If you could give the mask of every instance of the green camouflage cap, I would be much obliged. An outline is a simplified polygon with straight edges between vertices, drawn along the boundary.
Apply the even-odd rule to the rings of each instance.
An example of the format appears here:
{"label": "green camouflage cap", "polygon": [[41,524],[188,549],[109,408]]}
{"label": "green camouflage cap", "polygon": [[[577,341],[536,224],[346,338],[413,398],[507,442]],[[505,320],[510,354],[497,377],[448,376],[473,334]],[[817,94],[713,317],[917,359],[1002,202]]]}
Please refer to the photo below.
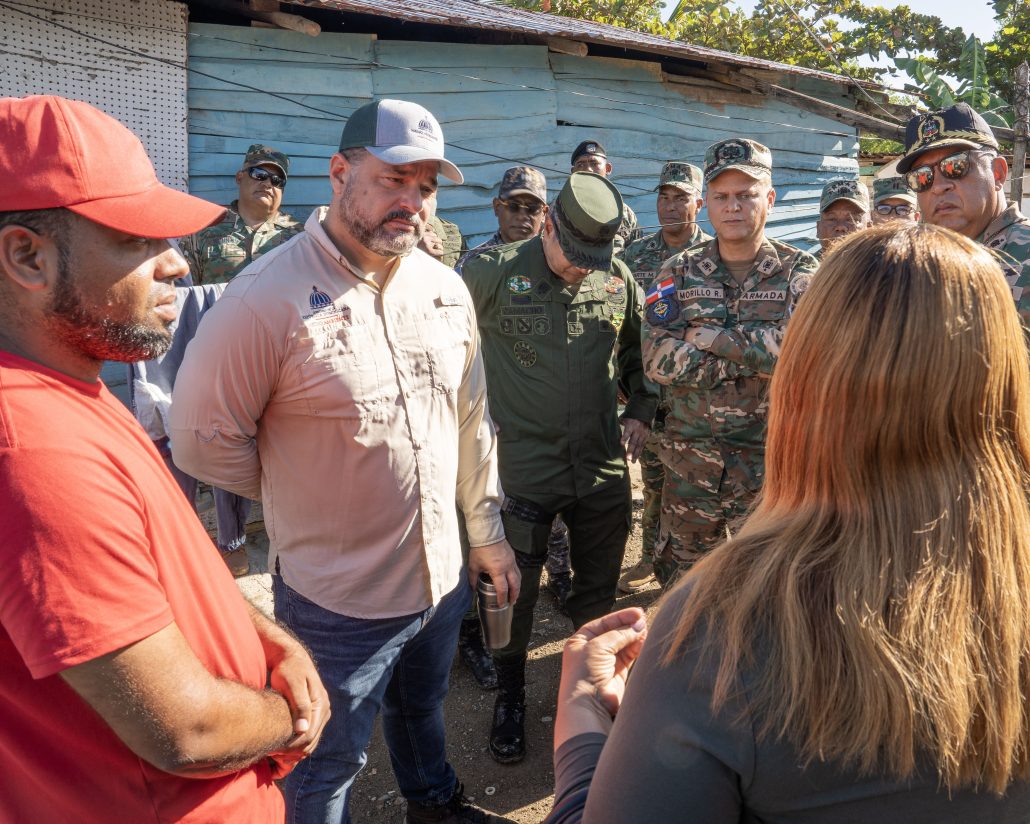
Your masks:
{"label": "green camouflage cap", "polygon": [[733,138],[712,144],[706,151],[704,163],[704,180],[707,184],[724,171],[735,169],[757,179],[771,175],[772,167],[771,151],[765,146],[755,141],[741,138]]}
{"label": "green camouflage cap", "polygon": [[664,186],[671,186],[700,196],[703,188],[703,177],[701,169],[689,163],[678,161],[669,161],[663,166],[658,185],[654,191],[658,191]]}
{"label": "green camouflage cap", "polygon": [[249,147],[244,159],[244,168],[263,165],[272,165],[277,167],[284,176],[288,176],[289,164],[289,159],[287,155],[263,144],[254,144]]}
{"label": "green camouflage cap", "polygon": [[536,169],[526,166],[516,166],[506,170],[499,185],[498,198],[503,200],[519,194],[526,194],[546,204],[547,200],[547,194],[546,181],[544,175]]}
{"label": "green camouflage cap", "polygon": [[819,209],[820,214],[824,212],[832,205],[838,201],[845,200],[852,203],[860,208],[865,212],[869,212],[870,207],[868,191],[864,184],[856,179],[832,179],[824,185],[821,196]]}
{"label": "green camouflage cap", "polygon": [[897,171],[903,175],[910,170],[919,156],[929,150],[946,147],[998,149],[998,143],[990,127],[980,114],[965,103],[959,103],[949,108],[915,116],[906,124],[905,153],[897,165]]}
{"label": "green camouflage cap", "polygon": [[915,193],[908,185],[906,179],[902,176],[889,176],[887,177],[874,179],[873,186],[873,202],[875,206],[888,199],[899,199],[907,202],[914,206],[918,204]]}
{"label": "green camouflage cap", "polygon": [[616,234],[623,220],[623,199],[617,188],[603,176],[587,172],[572,173],[555,199],[552,212],[561,249],[573,265],[594,270],[606,270],[611,267]]}

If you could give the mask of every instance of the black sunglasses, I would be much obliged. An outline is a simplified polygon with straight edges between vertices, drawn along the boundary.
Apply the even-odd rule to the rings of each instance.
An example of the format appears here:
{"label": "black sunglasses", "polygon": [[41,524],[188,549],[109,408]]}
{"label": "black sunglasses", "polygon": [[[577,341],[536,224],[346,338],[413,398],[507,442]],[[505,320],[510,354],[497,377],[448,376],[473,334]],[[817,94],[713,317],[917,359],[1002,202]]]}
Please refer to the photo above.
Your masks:
{"label": "black sunglasses", "polygon": [[875,207],[875,211],[882,216],[888,216],[894,214],[900,217],[907,217],[914,213],[915,209],[911,205],[905,204],[890,205],[888,204],[882,204]]}
{"label": "black sunglasses", "polygon": [[538,203],[526,204],[513,201],[504,200],[499,198],[499,202],[507,209],[514,214],[521,212],[525,212],[529,217],[534,217],[540,214],[544,207],[544,204]]}
{"label": "black sunglasses", "polygon": [[257,181],[264,181],[269,180],[273,187],[283,189],[286,182],[286,177],[269,171],[260,167],[252,166],[245,169],[249,177]]}
{"label": "black sunglasses", "polygon": [[905,175],[908,186],[917,193],[925,192],[932,187],[935,177],[935,170],[939,169],[944,178],[955,180],[960,179],[967,174],[971,166],[971,156],[978,153],[989,154],[976,149],[969,149],[945,157],[933,164],[927,164],[912,169]]}

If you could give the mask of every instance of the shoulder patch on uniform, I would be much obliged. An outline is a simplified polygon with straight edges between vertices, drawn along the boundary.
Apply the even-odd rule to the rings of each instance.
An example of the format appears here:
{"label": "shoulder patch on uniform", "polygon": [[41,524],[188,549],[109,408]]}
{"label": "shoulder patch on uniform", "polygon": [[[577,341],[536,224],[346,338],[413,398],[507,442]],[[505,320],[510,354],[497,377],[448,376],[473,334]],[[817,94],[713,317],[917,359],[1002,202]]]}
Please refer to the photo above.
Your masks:
{"label": "shoulder patch on uniform", "polygon": [[659,282],[654,282],[645,297],[645,304],[650,305],[662,298],[675,293],[675,281],[671,275]]}
{"label": "shoulder patch on uniform", "polygon": [[810,273],[804,273],[798,275],[791,280],[789,286],[791,293],[796,298],[800,298],[809,287],[814,276]]}
{"label": "shoulder patch on uniform", "polygon": [[674,301],[669,298],[660,298],[649,305],[646,314],[647,321],[653,326],[662,326],[666,325],[679,317],[680,312],[679,305]]}

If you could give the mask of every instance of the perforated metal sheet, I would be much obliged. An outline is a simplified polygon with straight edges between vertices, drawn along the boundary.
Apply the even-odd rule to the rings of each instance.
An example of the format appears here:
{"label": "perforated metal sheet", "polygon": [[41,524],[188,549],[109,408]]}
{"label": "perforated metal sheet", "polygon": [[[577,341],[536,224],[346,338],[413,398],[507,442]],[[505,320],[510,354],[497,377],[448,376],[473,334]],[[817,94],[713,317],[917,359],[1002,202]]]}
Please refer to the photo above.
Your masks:
{"label": "perforated metal sheet", "polygon": [[183,190],[187,189],[187,4],[160,0],[5,0],[0,5],[0,96],[23,96],[33,94],[54,94],[91,103],[126,124],[143,140],[162,182]]}

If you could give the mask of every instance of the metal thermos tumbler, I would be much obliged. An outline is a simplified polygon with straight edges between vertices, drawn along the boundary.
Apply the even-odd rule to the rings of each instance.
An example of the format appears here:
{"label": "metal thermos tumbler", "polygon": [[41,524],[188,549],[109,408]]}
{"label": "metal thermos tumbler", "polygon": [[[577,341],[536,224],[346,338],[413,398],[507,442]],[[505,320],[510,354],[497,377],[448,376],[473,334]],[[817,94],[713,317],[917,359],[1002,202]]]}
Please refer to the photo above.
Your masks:
{"label": "metal thermos tumbler", "polygon": [[507,603],[502,606],[498,605],[496,590],[489,575],[485,572],[481,572],[478,579],[478,612],[486,645],[492,649],[499,649],[508,645],[511,638],[511,627],[513,610],[511,604]]}

